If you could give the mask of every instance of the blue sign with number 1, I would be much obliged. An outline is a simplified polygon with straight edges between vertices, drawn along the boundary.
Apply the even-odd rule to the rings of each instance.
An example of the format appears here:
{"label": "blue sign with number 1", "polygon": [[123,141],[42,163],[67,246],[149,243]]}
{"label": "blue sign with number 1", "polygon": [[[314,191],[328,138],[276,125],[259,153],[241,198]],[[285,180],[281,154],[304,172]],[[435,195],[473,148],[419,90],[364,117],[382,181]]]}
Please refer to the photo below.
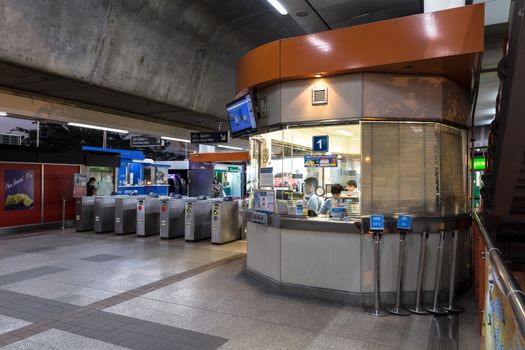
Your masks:
{"label": "blue sign with number 1", "polygon": [[402,230],[411,230],[411,216],[405,215],[407,216],[401,216],[401,214],[398,218],[397,223],[397,229]]}
{"label": "blue sign with number 1", "polygon": [[373,231],[382,231],[384,228],[384,220],[383,215],[371,215],[370,218],[370,230]]}
{"label": "blue sign with number 1", "polygon": [[328,152],[329,148],[329,139],[328,135],[323,135],[325,136],[313,136],[312,139],[313,145],[312,143],[312,148],[314,152]]}

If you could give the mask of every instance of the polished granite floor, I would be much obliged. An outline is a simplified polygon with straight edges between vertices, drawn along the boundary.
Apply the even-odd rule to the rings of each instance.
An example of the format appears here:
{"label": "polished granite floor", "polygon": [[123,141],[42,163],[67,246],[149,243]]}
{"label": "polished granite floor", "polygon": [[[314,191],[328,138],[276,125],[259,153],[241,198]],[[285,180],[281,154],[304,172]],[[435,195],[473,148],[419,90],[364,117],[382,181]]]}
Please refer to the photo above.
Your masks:
{"label": "polished granite floor", "polygon": [[363,313],[362,309],[278,295],[244,275],[246,243],[241,241],[219,246],[211,245],[209,241],[187,243],[180,239],[166,241],[153,237],[138,239],[133,236],[115,236],[111,234],[77,233],[71,229],[16,236],[0,236],[0,346],[6,349],[289,349],[479,349],[478,321],[472,296],[467,293],[459,302],[468,309],[465,314],[436,318],[425,316],[374,318]]}

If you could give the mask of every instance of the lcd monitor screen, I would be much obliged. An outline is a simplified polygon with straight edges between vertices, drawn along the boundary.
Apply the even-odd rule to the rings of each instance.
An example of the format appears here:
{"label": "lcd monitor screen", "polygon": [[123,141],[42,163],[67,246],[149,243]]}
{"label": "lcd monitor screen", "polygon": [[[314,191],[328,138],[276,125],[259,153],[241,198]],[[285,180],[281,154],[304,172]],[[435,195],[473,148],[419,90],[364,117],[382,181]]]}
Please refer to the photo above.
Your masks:
{"label": "lcd monitor screen", "polygon": [[255,132],[256,130],[255,114],[254,112],[252,100],[250,95],[247,94],[243,96],[226,105],[226,106],[231,132],[232,137],[235,137],[249,134]]}

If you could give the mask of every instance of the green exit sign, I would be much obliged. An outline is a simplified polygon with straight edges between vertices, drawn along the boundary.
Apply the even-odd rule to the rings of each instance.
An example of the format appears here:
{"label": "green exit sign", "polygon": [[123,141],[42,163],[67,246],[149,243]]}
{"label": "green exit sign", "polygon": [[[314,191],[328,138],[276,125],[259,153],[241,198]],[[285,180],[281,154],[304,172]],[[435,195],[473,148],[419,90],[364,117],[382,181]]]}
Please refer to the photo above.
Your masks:
{"label": "green exit sign", "polygon": [[228,166],[228,172],[232,173],[239,172],[239,168],[238,167],[234,167]]}
{"label": "green exit sign", "polygon": [[481,157],[477,156],[479,157],[474,157],[472,160],[473,166],[471,166],[471,169],[476,170],[484,170],[485,168],[485,157]]}

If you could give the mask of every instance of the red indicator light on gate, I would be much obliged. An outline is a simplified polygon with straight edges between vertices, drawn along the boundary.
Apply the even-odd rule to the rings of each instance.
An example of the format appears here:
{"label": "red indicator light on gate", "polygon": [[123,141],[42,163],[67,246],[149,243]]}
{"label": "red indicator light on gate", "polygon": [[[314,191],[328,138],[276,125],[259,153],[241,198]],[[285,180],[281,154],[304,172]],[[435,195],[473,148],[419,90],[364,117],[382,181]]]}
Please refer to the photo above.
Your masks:
{"label": "red indicator light on gate", "polygon": [[143,207],[139,205],[138,208],[139,212],[140,210],[141,212]]}
{"label": "red indicator light on gate", "polygon": [[162,212],[165,212],[166,211],[166,207],[162,207],[161,211],[162,209]]}

